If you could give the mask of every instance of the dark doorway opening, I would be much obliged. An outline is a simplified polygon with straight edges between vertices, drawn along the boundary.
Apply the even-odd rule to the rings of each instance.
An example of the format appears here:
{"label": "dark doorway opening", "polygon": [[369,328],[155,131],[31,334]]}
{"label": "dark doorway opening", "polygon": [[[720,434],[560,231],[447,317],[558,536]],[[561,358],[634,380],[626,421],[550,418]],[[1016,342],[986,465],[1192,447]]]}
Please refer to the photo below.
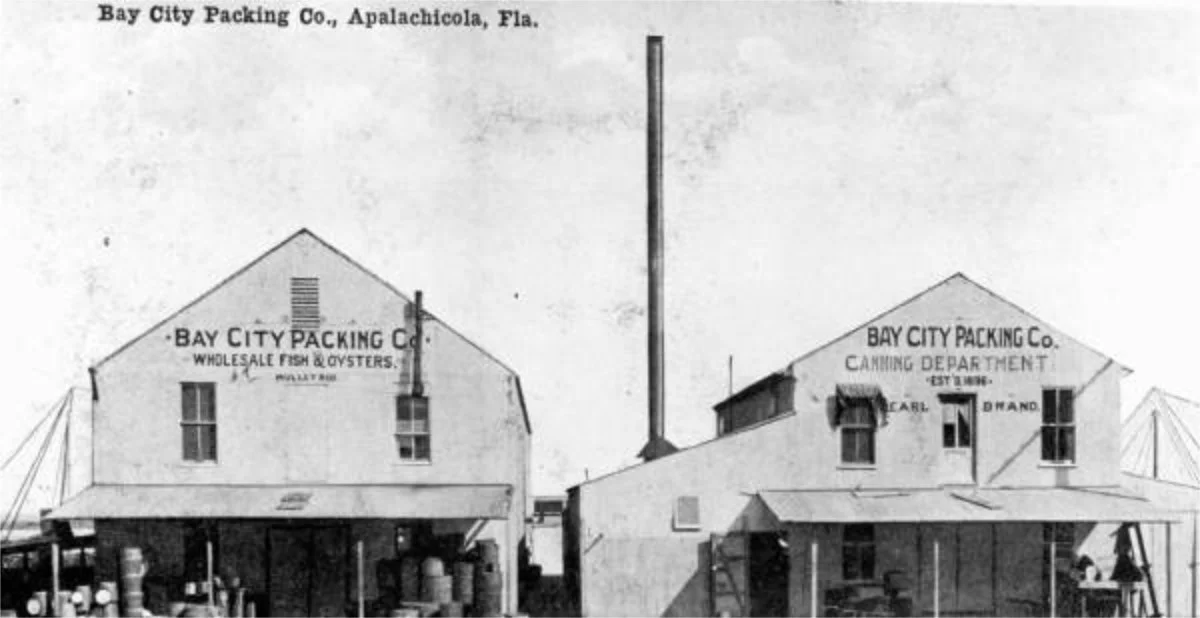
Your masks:
{"label": "dark doorway opening", "polygon": [[269,571],[268,576],[270,616],[336,616],[345,615],[350,590],[349,546],[349,531],[345,526],[337,525],[272,526],[268,535]]}
{"label": "dark doorway opening", "polygon": [[785,543],[785,535],[775,532],[753,533],[749,535],[749,586],[750,616],[788,616],[788,582],[789,564],[788,549]]}

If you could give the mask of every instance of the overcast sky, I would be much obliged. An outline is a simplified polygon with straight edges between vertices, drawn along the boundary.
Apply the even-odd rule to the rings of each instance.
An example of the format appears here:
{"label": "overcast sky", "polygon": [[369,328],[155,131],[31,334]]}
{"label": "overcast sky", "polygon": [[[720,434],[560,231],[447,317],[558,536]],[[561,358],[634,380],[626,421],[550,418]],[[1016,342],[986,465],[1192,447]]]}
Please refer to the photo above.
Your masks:
{"label": "overcast sky", "polygon": [[69,385],[86,386],[86,368],[303,226],[405,291],[423,289],[429,309],[521,373],[533,424],[535,491],[549,493],[631,462],[645,441],[645,35],[666,36],[666,277],[668,437],[681,446],[713,436],[712,404],[727,394],[727,356],[734,355],[733,385],[739,388],[958,271],[1137,371],[1125,384],[1126,409],[1152,384],[1200,400],[1196,201],[1200,180],[1200,18],[1195,11],[1116,7],[717,3],[525,5],[540,27],[522,31],[497,29],[494,8],[471,4],[494,24],[487,31],[99,24],[95,3],[8,1],[2,9],[0,146],[5,341],[1,457]]}

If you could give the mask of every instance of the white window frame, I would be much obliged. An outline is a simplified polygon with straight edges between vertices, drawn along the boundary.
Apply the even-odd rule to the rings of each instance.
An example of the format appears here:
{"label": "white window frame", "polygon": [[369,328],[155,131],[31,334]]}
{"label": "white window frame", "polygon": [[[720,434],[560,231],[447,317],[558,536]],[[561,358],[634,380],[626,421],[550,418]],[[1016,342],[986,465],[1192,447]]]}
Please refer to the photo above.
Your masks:
{"label": "white window frame", "polygon": [[[185,462],[199,463],[216,463],[219,458],[219,435],[217,412],[216,384],[212,382],[181,382],[181,395],[180,426],[183,440],[181,456]],[[205,391],[211,392],[212,419],[205,419],[202,412],[204,403],[203,395]],[[203,438],[207,427],[212,427],[212,458],[207,457]],[[188,457],[187,443],[190,435],[195,435],[196,457]],[[194,398],[195,417],[191,419],[187,418],[187,402],[189,397]]]}
{"label": "white window frame", "polygon": [[[1047,409],[1042,409],[1042,422],[1040,435],[1041,445],[1040,453],[1042,463],[1049,464],[1074,464],[1077,458],[1076,413],[1076,399],[1074,390],[1070,388],[1058,387],[1043,387],[1043,407],[1047,399],[1047,393],[1053,393],[1054,411],[1053,415],[1047,423],[1047,415],[1052,413]],[[1069,420],[1064,421],[1061,413],[1064,393],[1070,393]],[[1053,432],[1054,438],[1053,451],[1050,458],[1046,457],[1047,430]],[[1069,435],[1069,452],[1064,453],[1062,436]]]}
{"label": "white window frame", "polygon": [[[878,424],[875,419],[875,411],[868,400],[862,399],[853,399],[848,407],[838,410],[839,446],[839,459],[842,465],[853,466],[875,466],[877,462],[877,434]],[[864,434],[868,436],[869,444],[869,457],[868,461],[854,460],[848,460],[845,444],[847,430],[853,431],[857,434]],[[848,422],[845,417],[853,410],[862,408],[866,413],[866,422]],[[855,448],[853,452],[857,453],[859,449]]]}
{"label": "white window frame", "polygon": [[[432,434],[430,406],[428,398],[409,395],[396,396],[395,405],[396,425],[394,435],[397,455],[401,463],[414,463],[418,464],[431,463],[432,459]],[[418,399],[423,400],[424,404],[425,417],[423,425],[418,425],[418,419],[414,418],[415,407],[411,404]],[[420,457],[421,449],[418,445],[423,438],[425,442],[424,457]],[[409,444],[410,455],[405,454],[406,443]],[[407,418],[402,418],[403,412],[407,412]]]}

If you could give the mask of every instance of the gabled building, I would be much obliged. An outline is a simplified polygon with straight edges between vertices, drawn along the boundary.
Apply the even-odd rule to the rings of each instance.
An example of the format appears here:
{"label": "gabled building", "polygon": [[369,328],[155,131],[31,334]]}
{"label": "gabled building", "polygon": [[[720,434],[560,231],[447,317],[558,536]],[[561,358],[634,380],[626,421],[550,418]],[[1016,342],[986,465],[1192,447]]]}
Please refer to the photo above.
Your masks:
{"label": "gabled building", "polygon": [[958,273],[835,340],[791,362],[715,406],[715,439],[570,488],[563,556],[567,580],[584,615],[874,615],[1068,615],[1083,603],[1113,603],[1109,583],[1069,586],[1071,568],[1086,554],[1107,579],[1116,567],[1113,538],[1093,535],[1098,523],[1140,524],[1168,519],[1144,499],[1122,488],[1120,465],[1120,382],[1129,370]]}
{"label": "gabled building", "polygon": [[182,595],[187,584],[207,581],[207,569],[248,589],[261,615],[345,615],[356,604],[360,582],[366,599],[379,599],[394,576],[385,566],[404,556],[441,557],[447,565],[483,539],[498,544],[504,611],[516,612],[518,553],[529,508],[528,476],[531,431],[518,375],[421,306],[419,291],[414,301],[307,230],[300,231],[92,367],[93,412],[91,485],[50,514],[52,520],[95,519],[97,579],[118,580],[118,550],[138,545],[147,557],[146,603],[158,615]]}

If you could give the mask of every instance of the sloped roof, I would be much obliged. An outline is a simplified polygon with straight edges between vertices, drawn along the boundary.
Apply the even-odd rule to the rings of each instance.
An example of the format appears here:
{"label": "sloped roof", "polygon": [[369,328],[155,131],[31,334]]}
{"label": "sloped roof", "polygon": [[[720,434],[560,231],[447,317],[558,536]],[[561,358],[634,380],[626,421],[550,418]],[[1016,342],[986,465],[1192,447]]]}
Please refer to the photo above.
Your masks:
{"label": "sloped roof", "polygon": [[760,491],[757,495],[780,521],[798,523],[868,522],[875,523],[1057,521],[1130,522],[1135,521],[1157,522],[1174,520],[1174,516],[1144,498],[1106,487],[1047,487],[1043,488],[993,488],[958,491],[946,489],[856,491],[852,490],[784,490]]}
{"label": "sloped roof", "polygon": [[[413,301],[390,283],[345,254],[306,228],[302,228],[289,236],[182,307],[129,341],[93,365],[89,371],[94,371],[164,325],[198,304],[229,283],[253,268],[268,257],[301,237],[311,238],[321,246],[376,281],[406,303]],[[514,376],[516,380],[522,413],[527,433],[533,432],[517,372],[495,356],[456,330],[424,307],[424,314],[458,337],[486,357]]]}
{"label": "sloped roof", "polygon": [[1122,422],[1122,435],[1121,466],[1124,471],[1142,477],[1200,486],[1200,404],[1166,392],[1157,387],[1150,389],[1131,415]]}
{"label": "sloped roof", "polygon": [[[1018,305],[974,281],[961,272],[956,272],[904,301],[878,314],[830,341],[790,361],[775,374],[787,374],[791,367],[846,339],[871,324],[902,308],[911,304],[930,293],[956,280],[964,282],[983,292],[1031,319],[1049,326],[1045,321],[1030,313]],[[738,391],[714,405],[714,408],[720,407],[729,402],[743,397],[760,386],[761,380]],[[1064,333],[1063,334],[1068,340],[1105,358],[1112,358]],[[1113,362],[1127,375],[1133,372],[1127,366],[1114,360]],[[1061,333],[1061,329],[1053,328]]]}

